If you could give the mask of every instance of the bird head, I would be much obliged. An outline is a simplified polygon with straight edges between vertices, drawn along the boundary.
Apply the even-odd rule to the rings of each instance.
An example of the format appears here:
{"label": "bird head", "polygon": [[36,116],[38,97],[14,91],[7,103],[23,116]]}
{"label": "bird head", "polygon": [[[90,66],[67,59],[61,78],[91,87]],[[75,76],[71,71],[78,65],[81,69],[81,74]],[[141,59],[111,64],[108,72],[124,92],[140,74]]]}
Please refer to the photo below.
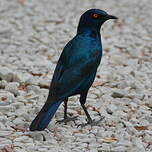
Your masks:
{"label": "bird head", "polygon": [[78,29],[78,33],[82,32],[89,29],[93,30],[100,31],[101,25],[106,21],[110,19],[116,19],[118,18],[112,15],[110,15],[104,11],[99,9],[91,9],[89,10],[88,10],[83,14],[82,15],[79,22]]}

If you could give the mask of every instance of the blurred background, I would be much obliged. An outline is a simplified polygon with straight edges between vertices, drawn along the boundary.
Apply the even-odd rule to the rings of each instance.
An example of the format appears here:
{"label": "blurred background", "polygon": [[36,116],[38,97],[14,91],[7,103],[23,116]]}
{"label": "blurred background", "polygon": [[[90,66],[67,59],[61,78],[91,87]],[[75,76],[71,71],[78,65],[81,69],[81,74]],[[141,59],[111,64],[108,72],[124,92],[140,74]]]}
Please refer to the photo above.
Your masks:
{"label": "blurred background", "polygon": [[[152,8],[152,0],[146,0],[61,0],[0,0],[0,147],[0,151],[13,152],[27,152],[36,151],[44,152],[48,151],[52,152],[56,151],[75,152],[99,152],[108,150],[111,151],[142,151],[152,151],[152,77]],[[108,21],[102,26],[101,33],[103,45],[103,57],[97,75],[95,82],[90,90],[87,103],[90,114],[93,118],[98,119],[95,111],[100,111],[105,118],[100,126],[88,127],[82,129],[77,127],[73,121],[66,125],[62,124],[55,124],[55,121],[63,117],[63,107],[61,106],[53,121],[49,126],[47,132],[30,133],[27,129],[36,114],[40,109],[44,103],[48,94],[48,90],[54,69],[60,54],[66,44],[76,33],[80,15],[90,8],[95,8],[102,9],[119,18],[117,21]],[[69,112],[73,115],[80,116],[76,124],[85,122],[85,116],[77,101],[79,97],[71,97],[69,104]],[[44,134],[46,140],[45,142],[42,134]]]}

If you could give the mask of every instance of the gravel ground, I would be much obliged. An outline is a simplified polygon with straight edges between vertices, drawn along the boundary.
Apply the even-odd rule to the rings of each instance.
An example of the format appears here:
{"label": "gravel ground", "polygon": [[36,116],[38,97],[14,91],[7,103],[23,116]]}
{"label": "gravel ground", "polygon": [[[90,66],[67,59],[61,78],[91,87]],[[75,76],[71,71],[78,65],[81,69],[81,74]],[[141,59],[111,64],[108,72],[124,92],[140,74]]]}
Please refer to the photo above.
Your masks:
{"label": "gravel ground", "polygon": [[[117,152],[148,152],[152,151],[152,48],[152,0],[76,0],[12,0],[0,0],[0,148],[0,152],[102,152],[106,151]],[[56,121],[63,118],[63,106],[60,107],[51,123],[45,131],[39,132],[31,132],[27,129],[34,118],[46,100],[48,93],[48,89],[57,60],[65,44],[75,35],[78,22],[80,15],[89,8],[99,8],[119,17],[119,21],[109,21],[102,27],[103,55],[102,61],[97,74],[96,81],[90,90],[87,101],[88,110],[92,118],[97,120],[99,119],[98,110],[106,118],[97,126],[87,126],[83,128],[77,127],[80,124],[86,122],[86,117],[78,101],[79,97],[75,96],[70,98],[68,110],[71,116],[78,116],[78,120],[64,124],[56,124]]]}

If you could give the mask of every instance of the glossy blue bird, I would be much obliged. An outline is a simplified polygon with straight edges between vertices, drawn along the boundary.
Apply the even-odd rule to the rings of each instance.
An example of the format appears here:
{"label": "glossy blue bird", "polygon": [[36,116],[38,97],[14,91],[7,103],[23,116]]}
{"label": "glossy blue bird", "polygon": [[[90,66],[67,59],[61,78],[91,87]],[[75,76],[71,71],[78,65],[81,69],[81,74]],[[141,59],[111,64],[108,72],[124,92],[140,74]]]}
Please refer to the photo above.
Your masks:
{"label": "glossy blue bird", "polygon": [[110,19],[117,19],[117,17],[107,14],[105,11],[97,9],[90,9],[83,14],[80,19],[78,27],[76,36],[70,41],[66,45],[63,50],[57,64],[53,77],[50,87],[49,94],[46,102],[41,110],[33,121],[30,126],[30,130],[33,131],[39,130],[38,131],[44,130],[48,125],[61,103],[63,102],[65,103],[64,116],[64,122],[65,122],[71,119],[67,115],[67,105],[68,97],[79,94],[80,96],[80,102],[83,109],[86,115],[88,120],[87,124],[90,124],[94,122],[91,118],[85,106],[86,99],[88,91],[92,84],[94,80],[96,75],[97,69],[100,63],[102,55],[102,48],[100,32],[101,25],[106,21]]}

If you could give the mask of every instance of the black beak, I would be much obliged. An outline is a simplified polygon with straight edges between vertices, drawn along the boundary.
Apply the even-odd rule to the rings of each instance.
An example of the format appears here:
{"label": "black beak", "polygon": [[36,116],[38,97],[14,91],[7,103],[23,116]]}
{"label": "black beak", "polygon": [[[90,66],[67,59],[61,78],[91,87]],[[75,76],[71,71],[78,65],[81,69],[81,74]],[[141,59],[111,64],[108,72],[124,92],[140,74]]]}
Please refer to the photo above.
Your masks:
{"label": "black beak", "polygon": [[108,15],[107,18],[110,19],[119,19],[117,17],[112,15]]}

